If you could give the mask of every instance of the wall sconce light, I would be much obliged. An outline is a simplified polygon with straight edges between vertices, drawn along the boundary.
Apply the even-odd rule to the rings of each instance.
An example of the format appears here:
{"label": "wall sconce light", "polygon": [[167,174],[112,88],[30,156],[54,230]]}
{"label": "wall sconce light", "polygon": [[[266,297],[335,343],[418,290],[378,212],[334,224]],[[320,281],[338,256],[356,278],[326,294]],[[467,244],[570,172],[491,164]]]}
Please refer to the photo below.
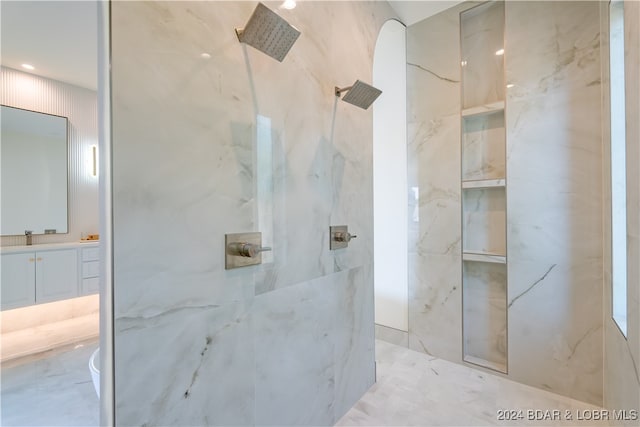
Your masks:
{"label": "wall sconce light", "polygon": [[94,146],[92,146],[92,166],[93,164],[92,170],[92,174],[94,177],[97,176],[97,148],[94,144]]}

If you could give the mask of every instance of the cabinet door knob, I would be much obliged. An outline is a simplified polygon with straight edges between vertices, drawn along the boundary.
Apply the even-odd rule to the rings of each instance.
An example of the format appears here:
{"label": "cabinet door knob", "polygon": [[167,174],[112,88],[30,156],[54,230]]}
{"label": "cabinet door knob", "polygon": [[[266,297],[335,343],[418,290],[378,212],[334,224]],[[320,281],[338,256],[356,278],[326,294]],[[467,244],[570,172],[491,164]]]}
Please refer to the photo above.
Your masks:
{"label": "cabinet door knob", "polygon": [[29,262],[34,262],[35,260],[35,258],[29,258]]}
{"label": "cabinet door knob", "polygon": [[42,261],[42,259],[43,258],[39,257],[35,260],[38,261]]}

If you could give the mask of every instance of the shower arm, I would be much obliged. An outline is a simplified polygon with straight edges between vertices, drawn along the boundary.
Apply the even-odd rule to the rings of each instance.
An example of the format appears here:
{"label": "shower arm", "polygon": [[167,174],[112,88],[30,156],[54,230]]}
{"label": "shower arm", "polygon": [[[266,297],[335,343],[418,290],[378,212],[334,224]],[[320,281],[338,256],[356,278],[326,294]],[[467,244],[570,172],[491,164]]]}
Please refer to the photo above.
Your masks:
{"label": "shower arm", "polygon": [[342,89],[336,86],[335,89],[335,95],[338,97],[340,97],[341,93],[348,90],[352,89],[353,86],[354,85],[343,88]]}

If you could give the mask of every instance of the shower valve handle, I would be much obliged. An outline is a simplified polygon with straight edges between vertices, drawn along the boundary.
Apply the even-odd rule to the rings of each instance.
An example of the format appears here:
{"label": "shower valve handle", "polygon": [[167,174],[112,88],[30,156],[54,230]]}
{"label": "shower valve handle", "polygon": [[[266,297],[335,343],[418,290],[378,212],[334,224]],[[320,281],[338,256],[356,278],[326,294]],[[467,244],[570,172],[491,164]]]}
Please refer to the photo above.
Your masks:
{"label": "shower valve handle", "polygon": [[347,242],[347,243],[352,239],[357,238],[357,235],[353,235],[347,232],[336,232],[334,235],[334,240],[340,242]]}
{"label": "shower valve handle", "polygon": [[229,243],[227,246],[227,252],[231,255],[253,258],[257,256],[259,253],[272,250],[272,247],[263,247],[256,244],[240,242],[236,242],[234,243]]}

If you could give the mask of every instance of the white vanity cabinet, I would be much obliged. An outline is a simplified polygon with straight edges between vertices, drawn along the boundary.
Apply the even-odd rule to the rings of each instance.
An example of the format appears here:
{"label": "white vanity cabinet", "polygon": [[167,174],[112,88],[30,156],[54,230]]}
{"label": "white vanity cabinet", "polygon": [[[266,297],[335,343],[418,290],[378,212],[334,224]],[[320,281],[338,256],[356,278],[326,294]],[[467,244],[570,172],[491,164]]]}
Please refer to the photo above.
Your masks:
{"label": "white vanity cabinet", "polygon": [[0,301],[2,310],[35,304],[35,253],[16,253],[14,254],[6,254],[0,255],[1,284]]}
{"label": "white vanity cabinet", "polygon": [[2,248],[0,256],[1,285],[0,298],[0,308],[3,310],[66,299],[73,298],[98,292],[99,277],[98,244],[89,245],[68,243],[70,244],[56,244]]}
{"label": "white vanity cabinet", "polygon": [[99,292],[99,249],[96,245],[95,247],[84,247],[80,248],[81,254],[81,287],[80,291],[82,295],[87,295]]}
{"label": "white vanity cabinet", "polygon": [[59,250],[40,252],[36,252],[35,272],[36,304],[71,298],[76,297],[78,292],[78,276],[77,274],[78,258],[76,249]]}

